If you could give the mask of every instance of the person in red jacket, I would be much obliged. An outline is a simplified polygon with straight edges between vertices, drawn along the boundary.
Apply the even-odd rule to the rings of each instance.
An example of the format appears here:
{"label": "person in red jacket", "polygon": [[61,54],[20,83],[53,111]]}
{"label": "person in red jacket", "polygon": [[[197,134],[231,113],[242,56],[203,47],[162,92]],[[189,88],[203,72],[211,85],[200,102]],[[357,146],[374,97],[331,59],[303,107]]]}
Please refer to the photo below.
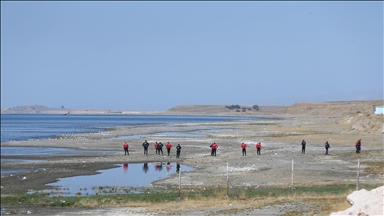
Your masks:
{"label": "person in red jacket", "polygon": [[125,142],[123,146],[125,153],[126,156],[128,154],[129,156],[129,151],[128,150],[129,146],[127,142]]}
{"label": "person in red jacket", "polygon": [[261,155],[260,150],[261,152],[261,144],[259,141],[256,145],[257,153],[257,155]]}
{"label": "person in red jacket", "polygon": [[216,151],[218,147],[219,146],[215,143],[214,142],[211,146],[212,149],[211,156],[215,156],[216,158]]}
{"label": "person in red jacket", "polygon": [[156,151],[156,156],[158,153],[158,142],[156,142],[154,146],[154,147]]}
{"label": "person in red jacket", "polygon": [[172,147],[172,144],[169,142],[168,141],[166,145],[167,151],[168,156],[170,156],[170,151]]}
{"label": "person in red jacket", "polygon": [[242,156],[246,156],[246,150],[247,144],[243,143],[241,144],[242,152]]}

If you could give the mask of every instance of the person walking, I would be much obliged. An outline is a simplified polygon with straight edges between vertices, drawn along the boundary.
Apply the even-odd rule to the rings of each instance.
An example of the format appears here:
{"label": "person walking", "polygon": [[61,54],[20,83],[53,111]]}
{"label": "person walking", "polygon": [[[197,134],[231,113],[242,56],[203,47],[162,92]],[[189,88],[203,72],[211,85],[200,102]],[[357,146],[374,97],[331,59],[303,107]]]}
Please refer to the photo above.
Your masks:
{"label": "person walking", "polygon": [[356,148],[356,153],[360,153],[361,147],[361,139],[357,140],[355,144]]}
{"label": "person walking", "polygon": [[325,144],[325,148],[326,150],[325,155],[328,155],[328,150],[330,147],[330,145],[327,140]]}
{"label": "person walking", "polygon": [[181,147],[179,143],[176,147],[176,154],[177,152],[176,158],[179,158],[180,157]]}
{"label": "person walking", "polygon": [[163,150],[162,149],[164,145],[160,142],[159,141],[158,148],[158,153],[160,156],[160,151],[163,156]]}
{"label": "person walking", "polygon": [[154,146],[154,147],[156,151],[156,156],[158,153],[158,145],[159,145],[157,141]]}
{"label": "person walking", "polygon": [[261,144],[259,141],[256,145],[257,153],[257,155],[261,155]]}
{"label": "person walking", "polygon": [[125,142],[123,146],[124,151],[125,153],[125,157],[128,153],[129,156],[129,151],[128,150],[129,146],[127,142],[125,140]]}
{"label": "person walking", "polygon": [[168,156],[170,156],[170,151],[172,147],[172,144],[169,142],[168,141],[166,145],[167,151]]}
{"label": "person walking", "polygon": [[361,139],[358,140],[359,146],[359,153],[360,153],[362,142],[361,144]]}
{"label": "person walking", "polygon": [[215,156],[216,158],[216,153],[218,146],[218,144],[214,143],[211,145],[212,151],[212,156]]}
{"label": "person walking", "polygon": [[146,139],[145,141],[142,145],[144,149],[144,155],[148,155],[148,150],[149,144]]}
{"label": "person walking", "polygon": [[305,150],[306,144],[305,140],[302,140],[302,144],[301,142],[302,148],[302,154],[305,154]]}
{"label": "person walking", "polygon": [[247,144],[243,143],[241,144],[242,152],[242,156],[246,156],[246,150]]}

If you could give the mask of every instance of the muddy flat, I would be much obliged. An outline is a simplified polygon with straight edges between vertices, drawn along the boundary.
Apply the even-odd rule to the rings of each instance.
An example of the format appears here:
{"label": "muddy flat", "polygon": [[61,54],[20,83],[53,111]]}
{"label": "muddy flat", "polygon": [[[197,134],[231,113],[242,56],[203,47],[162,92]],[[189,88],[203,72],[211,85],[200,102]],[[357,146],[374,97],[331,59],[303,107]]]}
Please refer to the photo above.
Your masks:
{"label": "muddy flat", "polygon": [[[224,186],[230,183],[229,191],[256,190],[263,187],[279,187],[283,188],[356,183],[357,163],[360,159],[361,166],[359,182],[367,184],[379,184],[383,182],[383,115],[373,115],[372,113],[356,112],[331,115],[318,114],[300,115],[294,112],[279,113],[275,110],[263,116],[267,119],[208,123],[184,123],[157,125],[156,127],[149,125],[115,127],[111,130],[98,133],[68,135],[52,140],[45,140],[2,143],[1,146],[26,147],[56,147],[103,151],[106,154],[24,155],[21,159],[33,161],[20,161],[0,164],[2,169],[19,169],[30,170],[29,172],[1,178],[1,197],[46,189],[46,184],[54,182],[59,178],[74,176],[95,174],[97,170],[111,168],[117,164],[155,162],[175,162],[194,168],[193,171],[183,172],[181,178],[181,187],[185,190],[205,190],[209,187]],[[236,215],[282,215],[286,213],[300,210],[305,216],[318,207],[314,204],[308,203],[304,204],[299,201],[276,202],[272,205],[259,205],[253,201],[246,201],[239,202],[229,200],[220,202],[213,206],[203,202],[181,208],[173,207],[172,203],[162,206],[145,206],[86,209],[70,208],[47,208],[35,206],[9,206],[2,204],[2,208],[21,214],[30,211],[40,215],[144,215],[152,214],[163,215],[173,214],[180,215],[221,215],[231,214],[231,209],[236,209]],[[142,144],[144,140],[133,135],[163,133],[171,133],[195,134],[196,136],[145,137],[150,144],[148,155],[144,155]],[[173,145],[170,156],[156,155],[153,146],[156,141],[169,142]],[[170,186],[177,188],[179,184],[179,175],[172,175],[167,178],[152,182],[156,186]],[[130,146],[130,156],[125,156],[122,147],[124,141],[113,139],[120,136],[133,137],[126,139]],[[355,151],[355,142],[358,138],[362,140],[362,150],[358,155]],[[214,142],[218,144],[216,156],[211,156],[210,145]],[[175,148],[178,143],[182,148],[180,158],[176,158]],[[257,155],[255,146],[258,141],[262,144],[261,154]],[[329,154],[325,155],[324,144],[327,140],[330,145]],[[241,143],[247,144],[246,156],[242,155]],[[336,206],[328,212],[342,210],[343,206]],[[305,155],[302,151],[302,140],[306,141]],[[20,159],[20,157],[9,156],[5,159]]]}

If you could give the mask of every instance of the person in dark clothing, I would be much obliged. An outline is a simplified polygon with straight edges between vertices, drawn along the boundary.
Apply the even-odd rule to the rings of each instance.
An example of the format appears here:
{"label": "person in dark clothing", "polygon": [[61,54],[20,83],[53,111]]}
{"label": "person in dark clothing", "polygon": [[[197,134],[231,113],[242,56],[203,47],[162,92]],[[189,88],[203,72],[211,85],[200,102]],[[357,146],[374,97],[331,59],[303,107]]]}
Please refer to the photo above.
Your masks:
{"label": "person in dark clothing", "polygon": [[326,150],[325,155],[328,155],[328,150],[330,147],[329,143],[328,142],[327,140],[325,144],[325,148]]}
{"label": "person in dark clothing", "polygon": [[144,149],[144,155],[148,155],[148,150],[149,144],[146,139],[145,141],[142,145]]}
{"label": "person in dark clothing", "polygon": [[164,145],[160,142],[159,141],[158,148],[158,153],[160,156],[160,151],[163,156],[163,150],[162,149]]}
{"label": "person in dark clothing", "polygon": [[177,153],[176,158],[179,158],[180,157],[181,147],[179,143],[176,147],[176,151]]}
{"label": "person in dark clothing", "polygon": [[360,153],[361,147],[361,139],[357,140],[355,145],[356,147],[356,153]]}
{"label": "person in dark clothing", "polygon": [[306,144],[305,140],[302,140],[302,144],[301,142],[302,146],[302,154],[305,154],[305,150]]}

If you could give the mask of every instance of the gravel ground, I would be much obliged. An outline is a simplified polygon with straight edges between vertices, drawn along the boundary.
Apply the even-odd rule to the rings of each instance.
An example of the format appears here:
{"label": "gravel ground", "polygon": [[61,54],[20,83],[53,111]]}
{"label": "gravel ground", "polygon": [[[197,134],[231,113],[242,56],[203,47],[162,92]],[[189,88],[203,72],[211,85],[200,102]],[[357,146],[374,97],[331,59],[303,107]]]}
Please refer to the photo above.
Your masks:
{"label": "gravel ground", "polygon": [[[111,130],[93,134],[67,135],[56,139],[5,143],[0,143],[3,146],[48,147],[63,147],[94,150],[116,150],[116,153],[109,153],[102,155],[44,155],[13,157],[6,158],[37,160],[42,161],[30,163],[1,163],[2,169],[8,168],[31,169],[28,173],[1,178],[1,196],[7,196],[20,192],[35,191],[48,188],[44,185],[54,182],[59,178],[81,175],[95,174],[97,170],[111,168],[120,163],[138,163],[159,161],[166,162],[176,162],[193,167],[193,171],[182,173],[182,187],[193,186],[202,190],[207,186],[226,185],[227,179],[227,166],[231,190],[241,190],[245,187],[256,187],[272,186],[291,187],[292,161],[294,161],[294,184],[307,186],[334,183],[356,182],[357,159],[361,160],[360,183],[383,183],[383,172],[366,172],[373,163],[382,163],[383,153],[383,136],[379,133],[368,133],[361,131],[350,131],[349,124],[335,123],[339,118],[290,116],[283,118],[259,121],[244,121],[213,123],[188,123],[156,126],[146,125],[115,128]],[[42,215],[167,215],[167,212],[153,212],[145,208],[100,208],[96,209],[50,208],[23,206],[7,206],[2,204],[2,208],[8,212],[12,210],[19,214],[26,214],[28,210],[31,214]],[[234,205],[219,205],[212,208],[195,210],[187,209],[172,214],[189,215],[226,215],[225,210],[244,208],[235,215],[280,215],[299,210],[306,216],[317,206],[305,205],[299,202],[266,206],[255,209]],[[173,146],[170,157],[156,155],[153,146],[154,141],[171,142]],[[205,135],[193,137],[145,137],[146,135],[162,132],[179,132]],[[168,178],[152,182],[155,186],[178,186],[178,176],[174,175]],[[122,147],[125,140],[116,138],[141,134],[140,139],[126,139],[130,145],[130,156],[125,156]],[[354,152],[354,141],[362,138],[362,151],[359,155]],[[148,156],[143,156],[142,144],[145,138],[151,145]],[[219,146],[216,157],[211,157],[209,145],[215,141]],[[178,143],[182,146],[181,157],[175,159],[175,147]],[[247,156],[242,156],[240,143],[248,143]],[[261,155],[256,155],[255,142],[262,142]],[[301,139],[307,141],[306,154],[301,153]],[[325,155],[324,143],[328,140],[331,146],[329,155]]]}

